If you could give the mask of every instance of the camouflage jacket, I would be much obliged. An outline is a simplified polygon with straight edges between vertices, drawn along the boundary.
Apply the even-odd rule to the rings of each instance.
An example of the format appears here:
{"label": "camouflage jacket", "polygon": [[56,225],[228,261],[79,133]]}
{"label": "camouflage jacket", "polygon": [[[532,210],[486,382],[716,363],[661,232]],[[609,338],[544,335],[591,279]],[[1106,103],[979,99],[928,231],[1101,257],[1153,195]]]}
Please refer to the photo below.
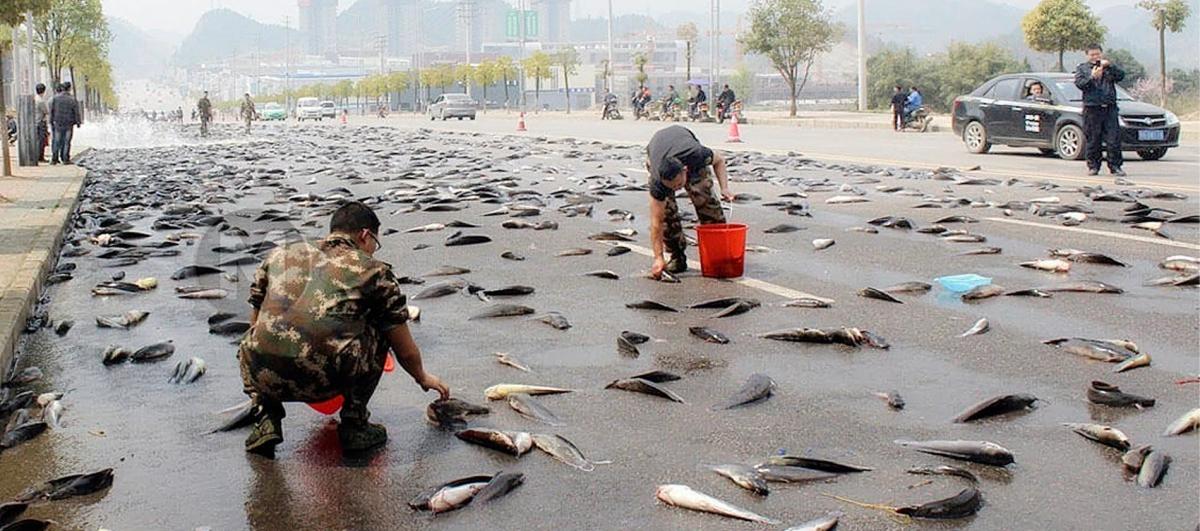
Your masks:
{"label": "camouflage jacket", "polygon": [[256,111],[254,103],[250,99],[246,99],[242,101],[240,108],[240,116],[244,118],[254,118]]}
{"label": "camouflage jacket", "polygon": [[244,340],[243,348],[261,356],[279,356],[293,358],[326,358],[357,348],[368,338],[377,338],[390,329],[408,322],[407,299],[402,293],[389,265],[361,252],[347,236],[335,233],[317,243],[299,242],[273,251],[256,271],[248,302],[258,311],[257,320]]}

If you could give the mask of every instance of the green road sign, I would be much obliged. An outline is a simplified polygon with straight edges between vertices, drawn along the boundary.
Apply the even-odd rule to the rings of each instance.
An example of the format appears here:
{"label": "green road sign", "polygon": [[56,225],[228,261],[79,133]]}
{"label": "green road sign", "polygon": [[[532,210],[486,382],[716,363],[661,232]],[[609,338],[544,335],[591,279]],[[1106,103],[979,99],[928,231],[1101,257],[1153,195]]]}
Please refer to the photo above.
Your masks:
{"label": "green road sign", "polygon": [[526,25],[525,32],[527,37],[534,37],[538,36],[538,13],[535,11],[526,11],[525,14]]}
{"label": "green road sign", "polygon": [[[520,23],[519,12],[516,10],[509,10],[506,17],[506,37],[515,39],[520,37]],[[525,11],[525,33],[526,37],[536,37],[538,34],[538,17],[536,11]]]}

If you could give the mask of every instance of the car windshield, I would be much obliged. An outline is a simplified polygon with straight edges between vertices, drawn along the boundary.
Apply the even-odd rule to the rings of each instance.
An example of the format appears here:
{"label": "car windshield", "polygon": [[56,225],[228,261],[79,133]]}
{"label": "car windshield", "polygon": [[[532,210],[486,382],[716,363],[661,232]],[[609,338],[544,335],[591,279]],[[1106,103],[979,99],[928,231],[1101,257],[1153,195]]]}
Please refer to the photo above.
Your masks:
{"label": "car windshield", "polygon": [[266,103],[265,108],[269,110],[276,110],[281,108],[281,105],[277,103],[271,102],[271,103]]}
{"label": "car windshield", "polygon": [[[1055,83],[1059,93],[1065,95],[1068,101],[1077,102],[1081,102],[1083,98],[1081,90],[1075,86],[1073,80],[1062,80]],[[1134,98],[1130,95],[1121,87],[1117,85],[1117,99],[1121,101],[1134,101]]]}
{"label": "car windshield", "polygon": [[297,103],[298,106],[303,107],[314,107],[319,105],[317,100],[315,98],[309,99],[311,98],[301,98]]}
{"label": "car windshield", "polygon": [[463,94],[446,94],[444,98],[448,101],[466,101],[469,99],[467,95]]}
{"label": "car windshield", "polygon": [[332,102],[323,102],[322,104],[321,102],[321,107],[326,108],[334,108],[335,106],[336,105]]}

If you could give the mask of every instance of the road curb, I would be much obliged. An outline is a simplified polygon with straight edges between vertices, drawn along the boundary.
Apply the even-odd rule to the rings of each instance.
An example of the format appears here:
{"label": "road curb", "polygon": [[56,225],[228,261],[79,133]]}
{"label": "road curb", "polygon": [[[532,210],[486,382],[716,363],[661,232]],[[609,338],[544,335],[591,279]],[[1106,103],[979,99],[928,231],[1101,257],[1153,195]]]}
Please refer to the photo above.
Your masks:
{"label": "road curb", "polygon": [[[72,182],[67,185],[48,217],[49,223],[31,239],[30,248],[18,268],[13,280],[6,289],[6,296],[0,300],[0,373],[5,379],[29,315],[44,291],[43,280],[56,261],[68,221],[76,208],[88,173],[77,165],[63,166],[49,176],[71,178]],[[76,158],[82,158],[89,150],[84,148]]]}

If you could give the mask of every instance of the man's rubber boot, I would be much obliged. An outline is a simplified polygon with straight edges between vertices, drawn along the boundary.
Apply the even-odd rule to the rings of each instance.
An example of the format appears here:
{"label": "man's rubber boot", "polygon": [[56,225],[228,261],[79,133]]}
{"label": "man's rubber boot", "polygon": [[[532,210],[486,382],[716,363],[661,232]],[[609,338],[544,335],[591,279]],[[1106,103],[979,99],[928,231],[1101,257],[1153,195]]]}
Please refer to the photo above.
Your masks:
{"label": "man's rubber boot", "polygon": [[245,443],[247,452],[256,454],[273,459],[277,445],[283,442],[281,419],[263,414],[257,423]]}
{"label": "man's rubber boot", "polygon": [[345,423],[338,426],[338,435],[344,452],[361,452],[381,446],[387,441],[387,432],[385,427],[380,424],[361,422]]}
{"label": "man's rubber boot", "polygon": [[677,274],[685,272],[688,269],[686,256],[681,254],[679,255],[673,255],[671,259],[667,264],[665,268],[665,271],[672,274]]}

